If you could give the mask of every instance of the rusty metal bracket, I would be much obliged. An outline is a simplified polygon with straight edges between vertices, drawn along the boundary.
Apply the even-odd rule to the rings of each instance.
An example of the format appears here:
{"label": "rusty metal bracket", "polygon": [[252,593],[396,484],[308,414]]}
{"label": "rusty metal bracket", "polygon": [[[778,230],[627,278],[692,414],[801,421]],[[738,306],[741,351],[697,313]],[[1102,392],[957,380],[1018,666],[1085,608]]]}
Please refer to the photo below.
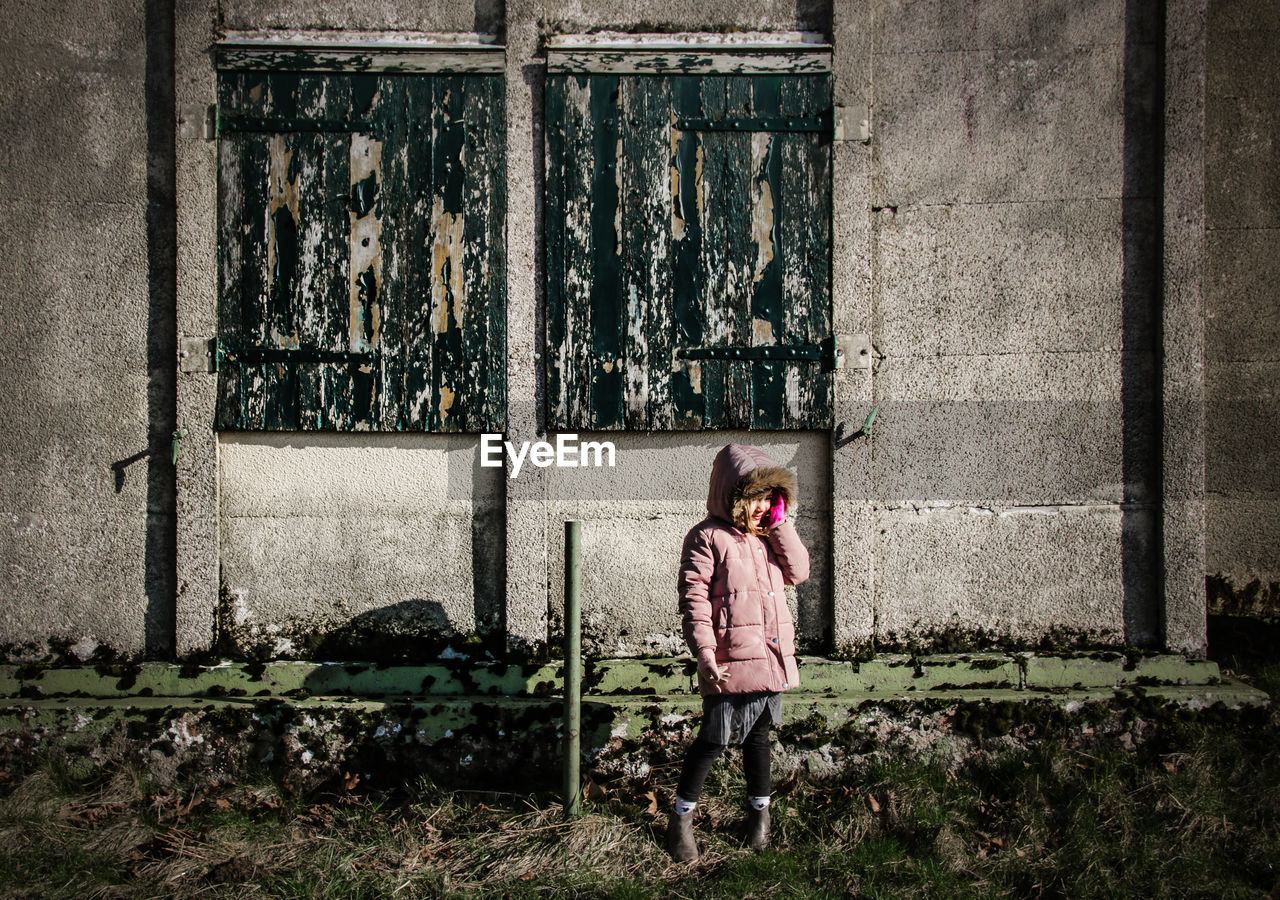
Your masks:
{"label": "rusty metal bracket", "polygon": [[835,369],[867,369],[871,367],[872,359],[872,346],[869,333],[835,335]]}
{"label": "rusty metal bracket", "polygon": [[205,337],[183,337],[180,342],[179,353],[179,372],[186,374],[207,374],[216,371],[216,352],[213,339]]}
{"label": "rusty metal bracket", "polygon": [[869,109],[865,106],[835,107],[834,126],[834,141],[846,141],[869,142],[871,137],[871,122]]}

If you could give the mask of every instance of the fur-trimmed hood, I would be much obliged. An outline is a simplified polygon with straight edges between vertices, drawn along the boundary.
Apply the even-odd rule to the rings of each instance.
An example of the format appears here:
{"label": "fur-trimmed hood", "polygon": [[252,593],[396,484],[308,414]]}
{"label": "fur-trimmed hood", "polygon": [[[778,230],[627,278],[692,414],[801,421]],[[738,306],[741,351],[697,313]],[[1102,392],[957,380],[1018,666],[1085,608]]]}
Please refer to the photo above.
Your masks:
{"label": "fur-trimmed hood", "polygon": [[709,514],[735,525],[751,500],[777,490],[783,493],[789,510],[793,507],[796,493],[796,478],[790,471],[780,466],[761,449],[747,445],[731,444],[724,447],[715,458],[710,479],[707,506]]}

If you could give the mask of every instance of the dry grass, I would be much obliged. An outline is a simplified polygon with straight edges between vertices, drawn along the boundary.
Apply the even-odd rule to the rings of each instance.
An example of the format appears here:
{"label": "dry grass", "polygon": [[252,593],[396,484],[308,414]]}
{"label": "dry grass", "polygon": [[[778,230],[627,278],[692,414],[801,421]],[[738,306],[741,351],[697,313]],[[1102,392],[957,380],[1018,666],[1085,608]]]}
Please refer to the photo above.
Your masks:
{"label": "dry grass", "polygon": [[[23,776],[0,775],[0,896],[11,897],[625,897],[1168,896],[1280,897],[1280,711],[1248,717],[1172,716],[1159,724],[1159,736],[1134,752],[1082,743],[1068,735],[1049,736],[1036,748],[978,759],[959,773],[905,759],[883,763],[836,783],[785,782],[776,786],[774,851],[751,855],[738,847],[740,773],[725,765],[714,770],[697,824],[704,857],[691,867],[672,863],[661,849],[673,773],[660,774],[655,783],[595,787],[580,819],[566,823],[559,803],[547,796],[446,791],[423,783],[392,796],[346,791],[309,797],[293,796],[272,781],[213,785],[182,793],[157,790],[120,754],[94,762],[50,756]],[[1271,690],[1279,686],[1274,666],[1263,673]]]}

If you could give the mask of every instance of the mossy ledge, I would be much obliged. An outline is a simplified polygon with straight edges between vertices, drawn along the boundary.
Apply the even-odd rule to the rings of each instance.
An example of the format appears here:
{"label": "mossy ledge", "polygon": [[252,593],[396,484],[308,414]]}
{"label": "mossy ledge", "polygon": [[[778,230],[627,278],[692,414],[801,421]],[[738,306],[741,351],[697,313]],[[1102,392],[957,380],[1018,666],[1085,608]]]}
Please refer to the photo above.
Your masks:
{"label": "mossy ledge", "polygon": [[[560,775],[561,666],[454,660],[415,666],[308,662],[0,667],[0,758],[11,771],[24,769],[45,747],[105,759],[120,744],[160,783],[182,784],[266,769],[304,789],[355,776],[371,782],[426,775],[442,783],[550,787]],[[1158,655],[1135,657],[1102,651],[1069,656],[1011,653],[876,656],[857,663],[813,657],[802,660],[803,689],[788,693],[776,739],[776,769],[780,776],[802,772],[819,779],[897,752],[921,755],[959,766],[974,755],[1034,743],[1053,733],[1135,747],[1200,718],[1253,716],[1269,702],[1265,693],[1222,676],[1215,663]],[[696,729],[701,706],[685,659],[589,660],[584,681],[583,742],[585,761],[602,777],[647,777],[651,767],[675,760]]]}

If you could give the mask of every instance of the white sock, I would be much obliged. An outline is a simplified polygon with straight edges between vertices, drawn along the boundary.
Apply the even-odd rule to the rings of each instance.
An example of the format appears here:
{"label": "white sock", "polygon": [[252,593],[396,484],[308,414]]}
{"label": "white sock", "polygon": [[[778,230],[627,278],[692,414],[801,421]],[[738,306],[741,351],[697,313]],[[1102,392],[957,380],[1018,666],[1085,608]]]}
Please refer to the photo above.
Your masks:
{"label": "white sock", "polygon": [[764,796],[762,797],[749,797],[748,800],[750,805],[754,810],[759,811],[767,809],[770,804],[770,796]]}
{"label": "white sock", "polygon": [[678,816],[685,816],[697,808],[697,801],[688,801],[676,795],[674,809]]}

